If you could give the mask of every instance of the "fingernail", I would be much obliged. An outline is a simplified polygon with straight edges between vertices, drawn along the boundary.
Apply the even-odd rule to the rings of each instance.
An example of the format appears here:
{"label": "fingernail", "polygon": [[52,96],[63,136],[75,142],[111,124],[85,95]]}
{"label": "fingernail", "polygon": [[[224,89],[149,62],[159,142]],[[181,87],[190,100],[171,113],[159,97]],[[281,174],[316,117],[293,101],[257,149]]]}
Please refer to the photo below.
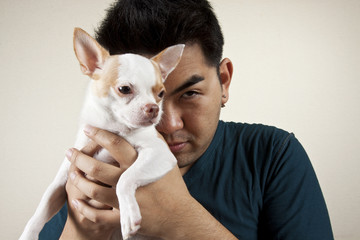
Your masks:
{"label": "fingernail", "polygon": [[72,204],[76,210],[77,209],[78,209],[79,204],[77,200],[72,200]]}
{"label": "fingernail", "polygon": [[93,127],[89,125],[85,125],[84,129],[82,130],[84,131],[86,135],[90,135],[93,131],[94,128]]}
{"label": "fingernail", "polygon": [[73,149],[68,149],[65,154],[69,161],[70,159],[71,161],[71,157],[73,153]]}

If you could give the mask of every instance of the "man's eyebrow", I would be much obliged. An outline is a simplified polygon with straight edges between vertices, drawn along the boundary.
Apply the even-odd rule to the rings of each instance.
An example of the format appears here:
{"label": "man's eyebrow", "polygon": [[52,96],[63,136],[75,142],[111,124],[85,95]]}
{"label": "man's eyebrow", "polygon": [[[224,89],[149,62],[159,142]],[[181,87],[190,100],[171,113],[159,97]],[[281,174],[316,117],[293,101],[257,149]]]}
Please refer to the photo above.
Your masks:
{"label": "man's eyebrow", "polygon": [[190,78],[185,81],[185,83],[184,83],[177,88],[171,92],[171,96],[172,95],[176,94],[182,91],[187,88],[191,87],[191,86],[196,84],[204,80],[205,80],[205,78],[201,76],[197,75],[192,75]]}

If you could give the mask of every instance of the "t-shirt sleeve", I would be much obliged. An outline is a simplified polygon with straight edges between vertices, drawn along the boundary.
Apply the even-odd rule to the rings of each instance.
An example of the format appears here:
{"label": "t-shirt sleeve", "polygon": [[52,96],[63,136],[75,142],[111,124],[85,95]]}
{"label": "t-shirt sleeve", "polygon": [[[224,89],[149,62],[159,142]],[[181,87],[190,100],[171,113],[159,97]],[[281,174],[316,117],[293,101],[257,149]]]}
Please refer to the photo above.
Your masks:
{"label": "t-shirt sleeve", "polygon": [[261,217],[264,231],[260,233],[265,239],[320,240],[318,239],[327,240],[333,239],[332,231],[328,213],[321,189],[313,168],[309,159],[305,151],[293,134],[289,134],[277,148],[279,149],[274,153],[271,165],[268,170],[264,192],[263,201],[263,207]]}
{"label": "t-shirt sleeve", "polygon": [[47,223],[46,224],[40,233],[39,238],[39,240],[58,240],[60,237],[64,228],[67,217],[67,204],[65,204],[59,212]]}

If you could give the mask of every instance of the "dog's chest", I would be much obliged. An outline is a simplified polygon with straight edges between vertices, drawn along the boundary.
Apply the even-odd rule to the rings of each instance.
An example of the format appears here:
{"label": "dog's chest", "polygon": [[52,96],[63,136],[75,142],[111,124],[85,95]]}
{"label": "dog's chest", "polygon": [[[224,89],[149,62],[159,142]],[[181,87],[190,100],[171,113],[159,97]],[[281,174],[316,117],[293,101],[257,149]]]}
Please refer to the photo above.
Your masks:
{"label": "dog's chest", "polygon": [[106,149],[102,149],[94,155],[94,158],[100,161],[117,166],[119,166],[118,162],[116,161]]}

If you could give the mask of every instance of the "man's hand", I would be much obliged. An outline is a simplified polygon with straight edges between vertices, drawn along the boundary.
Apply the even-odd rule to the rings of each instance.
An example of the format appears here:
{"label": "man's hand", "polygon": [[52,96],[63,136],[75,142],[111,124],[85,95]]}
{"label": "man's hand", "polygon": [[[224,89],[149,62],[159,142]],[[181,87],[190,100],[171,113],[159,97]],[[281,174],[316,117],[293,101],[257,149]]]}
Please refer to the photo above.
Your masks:
{"label": "man's hand", "polygon": [[[116,184],[121,174],[129,165],[122,164],[122,168],[101,162],[91,157],[103,147],[94,142],[91,142],[81,150],[71,149],[67,152],[67,157],[72,163],[69,172],[69,179],[66,186],[66,190],[68,195],[68,203],[69,214],[61,239],[108,239],[114,230],[120,227],[118,203],[115,191]],[[136,152],[126,141],[122,141],[122,144],[124,149],[129,149],[128,153],[124,150],[128,159],[136,159]]]}
{"label": "man's hand", "polygon": [[[115,230],[120,228],[118,204],[115,192],[115,187],[122,173],[136,160],[137,154],[134,148],[122,138],[105,130],[89,127],[85,132],[92,142],[80,151],[73,149],[71,154],[67,154],[72,164],[70,172],[70,180],[67,187],[70,209],[69,207],[70,217],[74,220],[68,225],[78,227],[85,230],[89,229],[93,232],[107,232],[102,236],[107,236]],[[232,239],[230,233],[205,210],[189,193],[181,175],[179,168],[177,166],[162,178],[155,182],[139,188],[136,193],[136,198],[139,204],[142,216],[140,234],[160,237],[164,239]],[[91,157],[99,150],[99,146],[108,150],[111,156],[119,163],[119,167],[98,161]],[[219,230],[219,236],[213,234]]]}

